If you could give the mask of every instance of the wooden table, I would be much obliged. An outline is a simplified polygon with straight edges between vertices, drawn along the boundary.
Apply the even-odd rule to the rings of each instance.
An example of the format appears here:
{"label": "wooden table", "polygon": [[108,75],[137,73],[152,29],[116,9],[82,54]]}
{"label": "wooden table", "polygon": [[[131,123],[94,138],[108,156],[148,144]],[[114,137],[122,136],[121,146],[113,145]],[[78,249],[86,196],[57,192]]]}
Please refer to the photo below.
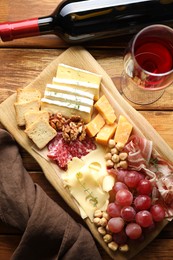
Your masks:
{"label": "wooden table", "polygon": [[[57,37],[52,36],[46,36],[31,38],[17,40],[12,42],[4,43],[0,42],[0,102],[2,102],[17,90],[18,87],[24,87],[34,79],[45,67],[69,46]],[[132,104],[153,126],[172,149],[173,147],[173,138],[172,134],[173,118],[173,86],[170,86],[165,92],[161,99],[151,105],[143,106],[139,106]],[[60,0],[37,0],[23,1],[17,0],[13,1],[7,0],[0,0],[0,22],[10,21],[47,15],[52,12]],[[109,76],[115,79],[121,75],[123,62],[122,57],[124,44],[123,39],[118,39],[106,40],[98,43],[82,44],[93,56],[109,75]],[[173,224],[171,221],[164,229],[156,239],[134,258],[137,259],[156,259],[160,258],[166,260],[172,259],[173,255]],[[45,178],[40,167],[35,160],[19,146],[23,162],[25,167],[31,176],[34,182],[39,184],[51,198],[68,210],[68,208],[54,189]],[[17,230],[0,222],[0,259],[5,260],[9,259],[20,241],[21,237],[21,233]],[[104,260],[110,259],[98,244]],[[118,79],[116,82],[118,87]]]}

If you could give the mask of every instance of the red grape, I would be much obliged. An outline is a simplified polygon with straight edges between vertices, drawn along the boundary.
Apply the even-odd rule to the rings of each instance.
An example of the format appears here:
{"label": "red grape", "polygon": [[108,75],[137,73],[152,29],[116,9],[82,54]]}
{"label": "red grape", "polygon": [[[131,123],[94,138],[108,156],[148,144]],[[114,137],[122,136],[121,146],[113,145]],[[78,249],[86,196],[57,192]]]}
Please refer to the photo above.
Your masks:
{"label": "red grape", "polygon": [[133,207],[130,206],[126,206],[122,208],[121,212],[121,216],[125,221],[130,222],[128,221],[133,221],[135,218],[136,213]]}
{"label": "red grape", "polygon": [[126,227],[125,231],[126,231],[127,236],[131,239],[136,239],[140,238],[142,234],[142,230],[141,226],[136,223],[129,223]]}
{"label": "red grape", "polygon": [[107,213],[110,215],[108,216],[115,217],[119,217],[121,214],[121,206],[116,203],[112,202],[111,204],[110,202],[107,208]]}
{"label": "red grape", "polygon": [[124,245],[125,244],[127,240],[127,236],[124,229],[120,232],[118,233],[113,233],[112,237],[113,235],[113,241],[114,241],[119,245]]}
{"label": "red grape", "polygon": [[136,197],[134,201],[135,208],[138,210],[146,210],[150,208],[151,206],[151,198],[149,196],[145,195],[140,195]]}
{"label": "red grape", "polygon": [[110,231],[114,233],[118,233],[122,231],[124,227],[124,220],[120,217],[113,217],[115,218],[111,218],[108,222],[108,227]]}
{"label": "red grape", "polygon": [[156,204],[152,206],[150,210],[150,212],[152,215],[153,219],[155,222],[159,222],[163,220],[165,217],[165,211],[163,207],[159,204]]}
{"label": "red grape", "polygon": [[115,182],[113,189],[113,190],[116,194],[118,190],[123,189],[128,189],[128,187],[126,186],[127,185],[122,182],[117,181],[119,182]]}
{"label": "red grape", "polygon": [[127,170],[117,170],[116,174],[117,176],[117,181],[124,182],[124,178],[128,172]]}
{"label": "red grape", "polygon": [[131,192],[130,191],[125,189],[123,189],[119,190],[116,194],[115,199],[116,197],[116,201],[119,205],[124,206],[129,206],[131,205],[133,200],[133,196]]}
{"label": "red grape", "polygon": [[138,184],[141,179],[141,178],[138,172],[134,171],[129,171],[124,178],[124,181],[126,185],[130,188],[135,188]]}
{"label": "red grape", "polygon": [[151,194],[152,190],[152,186],[150,181],[146,179],[141,179],[143,180],[140,180],[138,184],[137,189],[138,194],[149,195]]}
{"label": "red grape", "polygon": [[152,216],[150,212],[146,210],[141,210],[143,211],[139,211],[136,215],[136,223],[140,225],[142,227],[148,227],[152,225],[153,223],[153,221]]}

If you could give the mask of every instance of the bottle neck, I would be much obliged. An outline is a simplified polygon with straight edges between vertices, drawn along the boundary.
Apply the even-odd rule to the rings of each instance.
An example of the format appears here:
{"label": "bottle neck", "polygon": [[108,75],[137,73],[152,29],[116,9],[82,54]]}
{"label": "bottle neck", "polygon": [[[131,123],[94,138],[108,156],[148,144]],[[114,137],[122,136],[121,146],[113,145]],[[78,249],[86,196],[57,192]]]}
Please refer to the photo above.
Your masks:
{"label": "bottle neck", "polygon": [[34,18],[20,21],[14,22],[9,22],[0,24],[0,36],[3,41],[10,41],[14,39],[18,39],[20,38],[36,36],[53,32],[53,17],[49,16],[48,17]]}

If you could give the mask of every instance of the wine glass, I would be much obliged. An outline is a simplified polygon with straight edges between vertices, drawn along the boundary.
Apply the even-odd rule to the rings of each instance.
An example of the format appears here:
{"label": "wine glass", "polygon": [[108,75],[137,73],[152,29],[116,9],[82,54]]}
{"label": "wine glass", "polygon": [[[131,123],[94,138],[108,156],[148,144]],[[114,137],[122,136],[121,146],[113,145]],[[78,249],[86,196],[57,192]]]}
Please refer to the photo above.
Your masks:
{"label": "wine glass", "polygon": [[125,96],[128,99],[134,103],[143,105],[146,104],[151,104],[157,100],[163,95],[165,88],[169,86],[173,81],[173,29],[167,26],[159,24],[157,24],[146,27],[139,32],[129,44],[124,57],[124,69],[121,80],[121,84],[122,92]]}

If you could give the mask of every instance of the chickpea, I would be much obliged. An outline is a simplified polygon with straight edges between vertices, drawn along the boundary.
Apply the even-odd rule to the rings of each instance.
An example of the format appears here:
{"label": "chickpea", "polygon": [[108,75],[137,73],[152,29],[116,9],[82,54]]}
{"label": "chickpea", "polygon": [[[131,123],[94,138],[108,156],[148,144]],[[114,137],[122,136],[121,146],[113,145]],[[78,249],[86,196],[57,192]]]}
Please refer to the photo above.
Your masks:
{"label": "chickpea", "polygon": [[108,234],[106,234],[103,238],[104,242],[106,243],[110,243],[112,240],[112,235]]}
{"label": "chickpea", "polygon": [[115,143],[114,139],[110,139],[108,143],[108,147],[111,148],[115,147]]}
{"label": "chickpea", "polygon": [[128,167],[127,161],[120,161],[119,163],[119,167],[124,168],[122,169],[127,169]]}
{"label": "chickpea", "polygon": [[112,156],[112,154],[111,153],[107,153],[105,156],[106,161],[107,160],[111,160]]}
{"label": "chickpea", "polygon": [[114,154],[113,156],[112,154],[112,161],[116,163],[118,163],[120,159],[118,154]]}
{"label": "chickpea", "polygon": [[114,154],[118,154],[118,152],[117,148],[112,148],[111,150],[111,154],[114,155]]}
{"label": "chickpea", "polygon": [[107,226],[107,222],[108,223],[106,218],[102,217],[100,220],[100,226],[105,227]]}
{"label": "chickpea", "polygon": [[119,250],[122,252],[126,252],[130,249],[129,248],[127,244],[123,244],[125,245],[119,246]]}
{"label": "chickpea", "polygon": [[94,213],[94,217],[96,217],[101,218],[102,216],[103,215],[101,210],[96,210]]}
{"label": "chickpea", "polygon": [[115,242],[113,241],[109,243],[108,242],[108,246],[112,251],[116,251],[118,248],[118,244]]}
{"label": "chickpea", "polygon": [[98,231],[100,235],[101,234],[103,236],[105,236],[107,232],[106,231],[104,227],[98,227]]}
{"label": "chickpea", "polygon": [[117,151],[122,151],[124,147],[124,144],[120,142],[118,142],[115,147],[119,150]]}
{"label": "chickpea", "polygon": [[120,155],[119,156],[120,160],[126,160],[128,155],[126,152],[122,152],[118,154]]}
{"label": "chickpea", "polygon": [[110,168],[114,166],[114,162],[113,164],[112,160],[107,160],[106,165],[109,169]]}

